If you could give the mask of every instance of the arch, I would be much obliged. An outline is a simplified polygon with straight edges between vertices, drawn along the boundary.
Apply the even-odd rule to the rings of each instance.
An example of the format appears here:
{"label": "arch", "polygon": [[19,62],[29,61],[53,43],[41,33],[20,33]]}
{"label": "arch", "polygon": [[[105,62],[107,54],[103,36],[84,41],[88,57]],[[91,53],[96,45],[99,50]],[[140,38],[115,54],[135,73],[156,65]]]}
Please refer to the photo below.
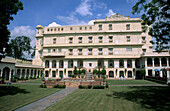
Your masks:
{"label": "arch", "polygon": [[59,71],[59,77],[63,77],[63,71]]}
{"label": "arch", "polygon": [[166,58],[163,57],[161,60],[162,67],[163,66],[167,66],[167,62]]}
{"label": "arch", "polygon": [[68,68],[73,68],[73,60],[69,60],[68,63]]}
{"label": "arch", "polygon": [[20,69],[17,69],[17,76],[19,79],[21,71]]}
{"label": "arch", "polygon": [[45,62],[45,68],[49,68],[49,61],[47,59]]}
{"label": "arch", "polygon": [[56,71],[52,71],[52,77],[56,77]]}
{"label": "arch", "polygon": [[148,72],[148,76],[150,76],[151,78],[152,74],[152,69],[149,69]]}
{"label": "arch", "polygon": [[154,65],[155,67],[159,67],[160,65],[159,58],[155,58],[154,61]]}
{"label": "arch", "polygon": [[31,71],[31,76],[33,76],[33,68]]}
{"label": "arch", "polygon": [[110,68],[114,68],[114,60],[110,59],[109,61],[108,59],[108,67]]}
{"label": "arch", "polygon": [[119,66],[120,68],[124,68],[124,60],[120,59],[119,62]]}
{"label": "arch", "polygon": [[12,68],[11,72],[11,76],[12,78],[14,74],[14,70]]}
{"label": "arch", "polygon": [[49,71],[45,71],[45,77],[49,77]]}
{"label": "arch", "polygon": [[68,77],[72,77],[72,71],[68,71]]}
{"label": "arch", "polygon": [[53,60],[52,63],[52,68],[56,68],[56,60]]}
{"label": "arch", "polygon": [[79,67],[83,67],[83,60],[78,60],[77,64],[78,62],[77,66]]}
{"label": "arch", "polygon": [[152,61],[152,59],[151,58],[147,58],[147,65],[148,67],[152,67],[153,66]]}
{"label": "arch", "polygon": [[114,71],[109,71],[109,78],[114,78]]}
{"label": "arch", "polygon": [[10,67],[9,69],[9,67],[5,67],[3,70],[2,78],[5,78],[5,80],[9,80]]}
{"label": "arch", "polygon": [[29,75],[29,69],[27,69],[27,78]]}
{"label": "arch", "polygon": [[25,77],[25,69],[22,69],[22,77]]}
{"label": "arch", "polygon": [[135,61],[135,66],[136,68],[140,68],[140,61],[141,60],[137,59]]}
{"label": "arch", "polygon": [[124,77],[124,71],[120,71],[119,73],[119,77]]}
{"label": "arch", "polygon": [[36,78],[37,70],[35,68],[34,73],[34,78]]}
{"label": "arch", "polygon": [[128,78],[132,78],[132,71],[128,71]]}
{"label": "arch", "polygon": [[104,66],[104,61],[101,59],[99,59],[98,62],[98,67],[103,68]]}
{"label": "arch", "polygon": [[129,59],[127,61],[127,68],[132,68],[132,61],[133,60]]}
{"label": "arch", "polygon": [[63,60],[60,60],[59,63],[59,68],[63,68]]}

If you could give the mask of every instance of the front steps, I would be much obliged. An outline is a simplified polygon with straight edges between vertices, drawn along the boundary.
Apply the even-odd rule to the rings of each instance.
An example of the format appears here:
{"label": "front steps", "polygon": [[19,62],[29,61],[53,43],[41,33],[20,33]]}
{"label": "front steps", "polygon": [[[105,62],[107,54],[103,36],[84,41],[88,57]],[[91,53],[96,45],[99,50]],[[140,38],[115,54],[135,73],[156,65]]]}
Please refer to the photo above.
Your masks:
{"label": "front steps", "polygon": [[93,73],[91,72],[87,72],[86,79],[90,80],[91,78],[92,80]]}

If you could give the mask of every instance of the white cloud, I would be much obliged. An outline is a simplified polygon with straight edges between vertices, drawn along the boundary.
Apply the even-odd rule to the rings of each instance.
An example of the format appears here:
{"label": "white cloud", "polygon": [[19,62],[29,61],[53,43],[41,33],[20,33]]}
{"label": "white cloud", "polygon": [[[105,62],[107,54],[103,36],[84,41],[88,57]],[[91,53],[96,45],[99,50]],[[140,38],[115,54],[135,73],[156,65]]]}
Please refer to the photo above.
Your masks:
{"label": "white cloud", "polygon": [[126,0],[127,3],[132,3],[133,4],[139,1],[140,0]]}
{"label": "white cloud", "polygon": [[114,13],[112,9],[109,9],[109,12],[105,15],[108,17],[112,16],[110,15],[115,15],[117,13]]}
{"label": "white cloud", "polygon": [[102,14],[97,14],[97,17],[101,17]]}
{"label": "white cloud", "polygon": [[[35,40],[36,31],[30,26],[16,26],[16,28],[15,26],[13,30],[11,30],[11,39],[13,39],[19,36],[25,36],[30,38],[31,40],[31,45],[33,48],[36,44],[36,38]],[[31,58],[31,56],[26,53],[24,53],[26,58]]]}
{"label": "white cloud", "polygon": [[88,23],[88,25],[94,25],[94,20],[90,20]]}
{"label": "white cloud", "polygon": [[97,9],[107,9],[107,5],[103,2],[98,2],[94,1],[93,6],[94,10]]}
{"label": "white cloud", "polygon": [[57,16],[57,20],[58,19],[64,22],[69,25],[81,25],[88,24],[84,21],[82,21],[80,20],[72,14],[69,16]]}
{"label": "white cloud", "polygon": [[51,27],[62,26],[56,23],[57,22],[52,22],[52,23],[47,26],[49,27]]}
{"label": "white cloud", "polygon": [[93,13],[91,11],[91,4],[89,2],[92,0],[82,0],[81,4],[76,8],[76,13],[77,13],[83,16],[89,15],[93,15]]}

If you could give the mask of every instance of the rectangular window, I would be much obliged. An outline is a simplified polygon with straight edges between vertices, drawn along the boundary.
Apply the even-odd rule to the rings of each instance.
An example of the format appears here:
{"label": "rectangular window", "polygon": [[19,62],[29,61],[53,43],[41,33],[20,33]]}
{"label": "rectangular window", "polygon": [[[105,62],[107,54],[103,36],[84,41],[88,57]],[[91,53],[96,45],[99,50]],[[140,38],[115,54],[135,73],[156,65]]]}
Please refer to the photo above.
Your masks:
{"label": "rectangular window", "polygon": [[142,43],[146,43],[146,36],[142,36]]}
{"label": "rectangular window", "polygon": [[112,24],[109,24],[109,30],[112,30]]}
{"label": "rectangular window", "polygon": [[92,29],[91,25],[89,28],[90,29]]}
{"label": "rectangular window", "polygon": [[102,48],[98,48],[98,52],[99,50],[98,55],[103,55],[102,49],[103,50]]}
{"label": "rectangular window", "polygon": [[79,43],[82,43],[82,37],[77,38],[79,39]]}
{"label": "rectangular window", "polygon": [[127,24],[126,26],[126,30],[130,30],[130,24]]}
{"label": "rectangular window", "polygon": [[103,41],[103,39],[102,41],[103,37],[99,37],[99,43],[102,43]]}
{"label": "rectangular window", "polygon": [[113,36],[109,36],[109,43],[112,43],[113,41]]}
{"label": "rectangular window", "polygon": [[62,49],[58,49],[58,52],[62,52]]}
{"label": "rectangular window", "polygon": [[82,30],[82,27],[80,27],[80,30]]}
{"label": "rectangular window", "polygon": [[69,49],[69,55],[73,55],[73,49]]}
{"label": "rectangular window", "polygon": [[70,31],[71,30],[74,28],[70,27]]}
{"label": "rectangular window", "polygon": [[48,53],[51,53],[51,49],[48,49]]}
{"label": "rectangular window", "polygon": [[90,48],[89,47],[88,52],[89,50],[88,55],[92,55],[92,48]]}
{"label": "rectangular window", "polygon": [[53,52],[56,52],[56,49],[53,49]]}
{"label": "rectangular window", "polygon": [[53,44],[56,44],[56,38],[53,38]]}
{"label": "rectangular window", "polygon": [[102,30],[102,25],[99,25],[99,30]]}
{"label": "rectangular window", "polygon": [[89,63],[89,67],[92,67],[92,63]]}
{"label": "rectangular window", "polygon": [[79,53],[78,51],[78,55],[82,55],[82,49],[78,49]]}
{"label": "rectangular window", "polygon": [[71,36],[69,39],[69,43],[73,43],[73,38]]}
{"label": "rectangular window", "polygon": [[92,43],[92,37],[88,37],[89,41],[89,43]]}
{"label": "rectangular window", "polygon": [[109,55],[113,55],[113,48],[108,48],[109,52]]}
{"label": "rectangular window", "polygon": [[132,51],[132,48],[126,48],[126,51]]}
{"label": "rectangular window", "polygon": [[126,36],[127,40],[127,42],[130,42],[130,36]]}

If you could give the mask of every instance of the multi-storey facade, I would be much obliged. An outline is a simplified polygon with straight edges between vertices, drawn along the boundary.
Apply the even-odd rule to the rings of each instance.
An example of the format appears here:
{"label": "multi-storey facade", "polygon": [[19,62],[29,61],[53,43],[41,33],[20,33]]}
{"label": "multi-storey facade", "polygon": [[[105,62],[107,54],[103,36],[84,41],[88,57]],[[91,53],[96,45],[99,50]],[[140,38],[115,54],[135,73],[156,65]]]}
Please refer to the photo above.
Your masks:
{"label": "multi-storey facade", "polygon": [[[74,70],[74,66],[79,67],[84,67],[88,71],[92,71],[98,67],[105,67],[107,72],[108,78],[118,78],[122,76],[126,78],[134,78],[139,72],[143,67],[146,71],[146,75],[149,75],[151,72],[151,75],[155,76],[155,69],[161,69],[162,67],[169,68],[170,64],[170,57],[168,51],[163,54],[154,53],[152,50],[153,47],[151,43],[152,37],[148,35],[147,30],[144,34],[140,18],[135,18],[125,17],[122,15],[116,14],[108,18],[102,19],[95,19],[94,25],[65,26],[49,27],[44,27],[40,25],[37,26],[36,43],[36,49],[35,58],[33,61],[33,65],[41,65],[45,67],[44,72],[46,76],[50,77],[57,78],[61,75],[65,77],[70,77]],[[162,72],[158,76],[163,76]],[[166,74],[170,74],[168,70]],[[156,66],[154,60],[156,63],[159,67]]]}

